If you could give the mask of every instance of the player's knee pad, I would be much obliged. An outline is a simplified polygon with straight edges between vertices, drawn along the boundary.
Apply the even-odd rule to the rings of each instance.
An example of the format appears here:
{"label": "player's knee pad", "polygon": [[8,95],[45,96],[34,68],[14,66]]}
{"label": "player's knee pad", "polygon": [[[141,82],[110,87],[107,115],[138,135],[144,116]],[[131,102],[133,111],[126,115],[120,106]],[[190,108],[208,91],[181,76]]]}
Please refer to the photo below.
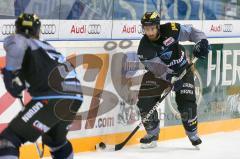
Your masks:
{"label": "player's knee pad", "polygon": [[53,159],[73,159],[73,149],[71,143],[67,140],[61,144],[57,146],[53,146],[55,147],[48,145],[50,148],[50,152]]}
{"label": "player's knee pad", "polygon": [[0,159],[18,159],[19,155],[19,149],[10,141],[4,138],[0,137]]}
{"label": "player's knee pad", "polygon": [[180,112],[182,119],[186,120],[195,118],[195,117],[197,114],[197,105],[196,103],[192,101],[187,101],[187,100],[185,101],[181,101],[181,103],[177,102],[178,107],[178,111]]}
{"label": "player's knee pad", "polygon": [[19,137],[13,132],[8,128],[6,128],[0,135],[0,159],[17,159],[19,156],[19,148],[22,143],[23,143]]}

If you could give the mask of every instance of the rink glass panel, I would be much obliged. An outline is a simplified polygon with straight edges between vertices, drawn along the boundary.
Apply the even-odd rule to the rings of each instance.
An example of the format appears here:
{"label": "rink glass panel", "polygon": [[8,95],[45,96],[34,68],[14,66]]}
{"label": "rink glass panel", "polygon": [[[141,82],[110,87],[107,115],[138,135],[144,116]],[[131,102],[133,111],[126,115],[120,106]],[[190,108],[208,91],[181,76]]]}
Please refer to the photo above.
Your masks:
{"label": "rink glass panel", "polygon": [[70,19],[93,20],[139,20],[144,13],[144,12],[149,11],[156,10],[160,12],[163,20],[200,20],[204,19],[209,20],[218,20],[239,19],[240,7],[240,0],[187,0],[143,0],[130,0],[126,1],[122,0],[40,0],[2,0],[0,3],[0,18],[13,18],[18,15],[22,12],[36,13],[43,19]]}

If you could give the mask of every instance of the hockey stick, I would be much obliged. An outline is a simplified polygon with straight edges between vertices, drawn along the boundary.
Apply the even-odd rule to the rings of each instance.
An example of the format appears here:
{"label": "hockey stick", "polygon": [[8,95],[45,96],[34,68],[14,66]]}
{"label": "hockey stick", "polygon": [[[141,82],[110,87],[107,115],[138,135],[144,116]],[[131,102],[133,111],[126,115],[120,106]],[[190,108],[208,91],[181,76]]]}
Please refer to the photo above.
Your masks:
{"label": "hockey stick", "polygon": [[138,130],[149,118],[153,113],[159,106],[160,104],[171,91],[175,82],[178,80],[182,79],[191,68],[191,66],[199,59],[195,57],[192,61],[192,63],[181,73],[179,77],[174,77],[171,81],[172,85],[166,89],[165,90],[163,94],[159,100],[156,104],[149,112],[143,120],[137,126],[124,141],[118,144],[114,145],[108,145],[103,142],[99,143],[100,144],[95,145],[95,150],[99,150],[116,151],[121,150],[127,143],[131,138]]}

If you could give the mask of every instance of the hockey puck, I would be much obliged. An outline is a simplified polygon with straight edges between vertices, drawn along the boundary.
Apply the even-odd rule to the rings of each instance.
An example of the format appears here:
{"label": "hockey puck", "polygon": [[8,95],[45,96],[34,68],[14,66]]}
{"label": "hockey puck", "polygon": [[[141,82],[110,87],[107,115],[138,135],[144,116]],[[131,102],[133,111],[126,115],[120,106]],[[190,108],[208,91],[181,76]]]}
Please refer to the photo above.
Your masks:
{"label": "hockey puck", "polygon": [[102,149],[105,149],[106,148],[106,144],[102,142],[98,144],[100,145],[98,146]]}
{"label": "hockey puck", "polygon": [[95,146],[95,150],[102,150],[106,149],[106,144],[102,142],[101,142]]}

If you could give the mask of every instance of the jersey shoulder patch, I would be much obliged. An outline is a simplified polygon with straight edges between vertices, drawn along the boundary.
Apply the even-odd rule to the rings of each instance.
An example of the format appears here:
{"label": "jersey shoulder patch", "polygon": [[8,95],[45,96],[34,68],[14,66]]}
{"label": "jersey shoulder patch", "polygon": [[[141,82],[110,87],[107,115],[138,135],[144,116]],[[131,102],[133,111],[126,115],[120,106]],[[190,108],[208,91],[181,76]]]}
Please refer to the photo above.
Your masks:
{"label": "jersey shoulder patch", "polygon": [[177,23],[173,22],[169,24],[171,24],[171,30],[174,31],[178,31],[179,30],[177,26]]}
{"label": "jersey shoulder patch", "polygon": [[180,25],[179,23],[171,22],[172,23],[168,23],[160,25],[160,31],[162,35],[169,37],[174,37],[172,38],[177,39],[179,34],[180,29]]}

